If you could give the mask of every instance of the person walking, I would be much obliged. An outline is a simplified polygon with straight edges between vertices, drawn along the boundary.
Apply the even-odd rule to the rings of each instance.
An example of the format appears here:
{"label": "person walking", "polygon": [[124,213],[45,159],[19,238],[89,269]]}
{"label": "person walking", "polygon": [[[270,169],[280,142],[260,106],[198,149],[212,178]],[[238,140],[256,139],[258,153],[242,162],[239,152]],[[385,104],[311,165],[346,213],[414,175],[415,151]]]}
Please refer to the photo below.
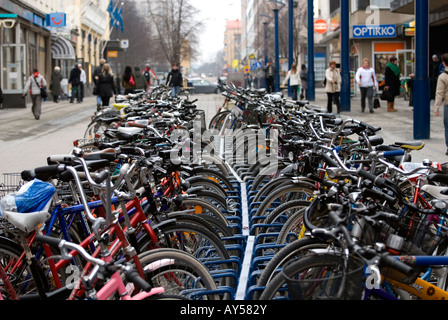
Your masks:
{"label": "person walking", "polygon": [[85,97],[85,86],[87,82],[86,74],[84,69],[83,69],[81,64],[79,64],[78,67],[80,70],[80,75],[79,94],[80,102],[83,102],[83,98]]}
{"label": "person walking", "polygon": [[81,71],[77,65],[75,65],[71,71],[70,75],[69,80],[68,82],[71,84],[72,90],[70,99],[70,103],[74,103],[75,95],[77,99],[78,104],[80,101],[80,85]]}
{"label": "person walking", "polygon": [[147,83],[146,90],[148,93],[150,88],[153,83],[153,81],[160,81],[159,79],[153,70],[151,69],[150,65],[146,65],[143,71],[142,70],[142,74],[145,78]]}
{"label": "person walking", "polygon": [[97,96],[97,110],[98,112],[101,108],[102,104],[102,100],[100,95],[99,94],[98,86],[97,84],[97,80],[95,79],[99,79],[100,74],[101,75],[104,64],[106,64],[106,60],[104,59],[100,59],[100,66],[97,66],[94,70],[92,77],[94,84],[93,94]]}
{"label": "person walking", "polygon": [[445,139],[445,144],[447,149],[445,154],[448,155],[448,53],[442,55],[442,61],[443,67],[442,71],[437,80],[437,83],[435,97],[435,114],[437,117],[440,116],[440,108],[442,105],[442,101],[444,104],[444,112],[443,119],[445,131],[444,133]]}
{"label": "person walking", "polygon": [[395,112],[398,110],[394,108],[395,97],[399,95],[400,93],[401,82],[400,81],[400,71],[398,65],[398,59],[394,56],[392,56],[389,62],[386,67],[385,72],[385,85],[384,90],[389,92],[387,102],[388,112]]}
{"label": "person walking", "polygon": [[103,66],[102,72],[96,77],[96,81],[98,88],[98,93],[101,98],[102,102],[102,106],[105,107],[109,106],[110,98],[118,94],[117,90],[112,72],[110,66],[106,62]]}
{"label": "person walking", "polygon": [[50,90],[53,97],[54,104],[59,102],[59,96],[60,96],[62,92],[61,83],[62,79],[63,79],[61,71],[59,66],[55,66],[51,77]]}
{"label": "person walking", "polygon": [[287,75],[283,82],[283,86],[285,86],[289,79],[292,94],[292,98],[295,102],[296,101],[298,100],[298,93],[300,82],[300,74],[297,69],[297,65],[292,63],[291,70],[289,70]]}
{"label": "person walking", "polygon": [[47,83],[45,79],[38,71],[38,69],[33,69],[33,73],[28,79],[25,85],[24,90],[22,95],[23,99],[29,93],[31,97],[32,102],[32,106],[31,110],[36,120],[39,120],[41,115],[42,98],[41,93],[41,88],[46,87]]}
{"label": "person walking", "polygon": [[307,95],[307,78],[308,72],[307,68],[305,64],[302,64],[300,72],[301,86],[301,92],[300,99],[303,100]]}
{"label": "person walking", "polygon": [[173,63],[172,69],[168,75],[167,78],[166,84],[172,87],[171,96],[173,98],[177,97],[180,91],[180,87],[182,86],[183,78],[181,73],[179,69],[179,65],[175,63],[174,65]]}
{"label": "person walking", "polygon": [[327,112],[332,114],[333,110],[333,102],[337,107],[337,113],[341,113],[340,98],[339,100],[342,79],[339,71],[337,70],[335,61],[330,61],[329,67],[326,71],[326,83],[325,90],[327,94]]}
{"label": "person walking", "polygon": [[276,72],[275,67],[273,66],[271,61],[268,61],[264,69],[265,74],[266,86],[268,93],[271,93],[275,91],[275,80],[274,80]]}
{"label": "person walking", "polygon": [[366,97],[368,101],[369,109],[370,113],[374,113],[373,99],[375,90],[377,89],[377,80],[375,70],[371,67],[369,59],[365,58],[364,57],[362,66],[357,70],[355,77],[356,81],[360,87],[361,95],[361,111],[364,112],[366,107]]}
{"label": "person walking", "polygon": [[141,72],[139,67],[137,66],[135,67],[134,67],[135,85],[137,90],[146,90],[147,84],[146,80],[142,73]]}
{"label": "person walking", "polygon": [[124,72],[122,76],[121,84],[124,89],[124,94],[126,95],[132,93],[133,93],[136,88],[135,78],[134,77],[131,66],[126,66]]}

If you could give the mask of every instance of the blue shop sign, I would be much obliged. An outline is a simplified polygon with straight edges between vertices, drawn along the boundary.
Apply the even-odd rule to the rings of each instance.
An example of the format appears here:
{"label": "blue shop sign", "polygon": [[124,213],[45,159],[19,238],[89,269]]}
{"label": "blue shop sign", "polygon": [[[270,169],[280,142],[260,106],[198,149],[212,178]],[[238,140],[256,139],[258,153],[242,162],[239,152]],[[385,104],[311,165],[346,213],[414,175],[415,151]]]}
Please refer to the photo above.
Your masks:
{"label": "blue shop sign", "polygon": [[397,35],[396,30],[396,25],[392,24],[387,25],[353,25],[353,38],[359,39],[362,38],[396,38]]}
{"label": "blue shop sign", "polygon": [[51,27],[65,27],[66,25],[66,15],[65,13],[57,12],[55,13],[51,13],[46,15],[46,26]]}

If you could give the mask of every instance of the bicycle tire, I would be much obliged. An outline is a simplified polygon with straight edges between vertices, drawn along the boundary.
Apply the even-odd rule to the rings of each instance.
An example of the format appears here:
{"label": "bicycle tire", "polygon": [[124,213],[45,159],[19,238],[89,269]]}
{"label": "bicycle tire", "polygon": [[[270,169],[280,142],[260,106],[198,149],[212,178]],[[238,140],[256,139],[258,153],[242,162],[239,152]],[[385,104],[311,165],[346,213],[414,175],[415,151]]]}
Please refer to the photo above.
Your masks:
{"label": "bicycle tire", "polygon": [[[308,185],[304,186],[304,185],[292,183],[293,184],[288,184],[267,196],[262,202],[256,211],[255,216],[264,216],[267,209],[272,208],[273,203],[280,198],[282,202],[294,200],[304,200],[308,199],[313,195],[315,190],[311,189]],[[288,196],[288,199],[283,198],[284,196]]]}
{"label": "bicycle tire", "polygon": [[[13,269],[21,256],[23,252],[23,248],[17,243],[8,238],[0,237],[0,263],[4,269],[5,273],[9,275],[11,284],[21,300],[27,296],[36,296],[38,292],[37,287],[41,286],[42,290],[49,292],[48,281],[45,277],[43,270],[34,262],[33,266],[36,270],[32,272],[26,261],[21,261],[13,271]],[[2,295],[5,300],[8,300],[8,297],[3,295],[7,292],[2,291]]]}
{"label": "bicycle tire", "polygon": [[[138,256],[144,272],[146,281],[154,287],[164,287],[165,294],[187,296],[191,293],[189,290],[202,289],[208,291],[217,290],[215,281],[206,267],[192,256],[185,252],[174,249],[161,248],[149,251],[143,253]],[[220,300],[219,295],[214,293],[205,296],[201,296],[202,299],[211,300]],[[181,278],[181,273],[185,274],[185,278]],[[164,261],[164,265],[160,264]]]}
{"label": "bicycle tire", "polygon": [[[284,226],[297,211],[301,211],[301,216],[303,216],[303,209],[309,205],[309,201],[297,200],[293,200],[282,204],[269,213],[263,223],[268,225],[278,223]],[[275,232],[280,232],[283,228],[278,231],[278,227],[263,227],[255,229],[255,234],[256,236],[262,233]],[[295,210],[293,213],[287,213],[291,210]],[[287,220],[285,221],[281,218],[285,217]],[[276,230],[271,230],[274,228]]]}
{"label": "bicycle tire", "polygon": [[[359,283],[355,283],[354,288],[351,286],[346,291],[346,284],[339,278],[342,270],[344,270],[343,261],[340,256],[332,254],[324,254],[320,255],[315,255],[307,256],[284,267],[283,272],[276,275],[268,284],[260,297],[260,300],[275,300],[275,298],[290,298],[291,288],[286,286],[287,282],[285,275],[289,278],[294,278],[300,274],[302,281],[309,275],[313,277],[317,274],[324,274],[331,280],[319,282],[316,278],[311,286],[307,287],[307,291],[311,287],[313,291],[311,296],[302,296],[299,300],[317,300],[321,299],[330,300],[351,300],[360,299],[362,294],[362,273],[359,279]],[[339,296],[338,294],[341,289],[343,295]],[[335,278],[332,277],[332,273],[336,274]]]}
{"label": "bicycle tire", "polygon": [[[321,249],[326,248],[330,245],[321,239],[308,237],[304,237],[293,242],[280,249],[273,257],[264,267],[263,271],[258,280],[257,283],[258,286],[263,287],[267,285],[278,273],[281,268],[292,261],[298,260],[302,258],[307,254],[309,254],[311,250],[316,249]],[[258,300],[261,293],[259,292],[255,292],[254,297],[255,300]]]}
{"label": "bicycle tire", "polygon": [[181,206],[177,209],[184,210],[195,209],[195,214],[208,214],[216,218],[221,221],[224,225],[228,226],[228,222],[224,214],[217,208],[212,204],[202,199],[194,198],[188,198],[183,200]]}

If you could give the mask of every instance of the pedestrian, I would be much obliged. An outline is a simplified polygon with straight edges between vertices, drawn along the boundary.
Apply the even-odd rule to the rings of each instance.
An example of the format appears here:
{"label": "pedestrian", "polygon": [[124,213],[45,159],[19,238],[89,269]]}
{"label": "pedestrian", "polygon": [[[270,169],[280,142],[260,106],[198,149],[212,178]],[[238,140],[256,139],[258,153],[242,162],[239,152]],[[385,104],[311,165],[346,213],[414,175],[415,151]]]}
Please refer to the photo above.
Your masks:
{"label": "pedestrian", "polygon": [[388,112],[395,112],[398,110],[394,108],[395,97],[399,95],[400,93],[401,82],[400,81],[400,71],[398,65],[398,60],[395,56],[391,56],[389,63],[386,65],[385,74],[385,83],[384,90],[389,92],[387,100]]}
{"label": "pedestrian", "polygon": [[329,67],[326,71],[326,83],[325,90],[327,94],[327,112],[332,114],[333,106],[333,102],[337,107],[337,113],[341,113],[340,98],[339,100],[342,79],[339,71],[337,70],[335,61],[330,61]]}
{"label": "pedestrian", "polygon": [[61,86],[61,82],[63,78],[60,67],[55,65],[51,78],[50,90],[52,94],[54,103],[58,103],[59,101],[59,96],[61,95],[62,91]]}
{"label": "pedestrian", "polygon": [[438,78],[435,97],[435,114],[437,117],[440,116],[440,107],[444,101],[444,117],[443,119],[445,131],[444,136],[445,134],[445,142],[447,150],[445,154],[448,155],[448,68],[448,53],[442,55],[442,60],[443,68],[441,73]]}
{"label": "pedestrian", "polygon": [[135,78],[134,77],[131,66],[126,66],[124,72],[122,76],[121,84],[124,89],[124,94],[126,95],[130,93],[133,93],[136,88]]}
{"label": "pedestrian", "polygon": [[98,94],[101,98],[102,102],[102,106],[105,107],[109,106],[110,98],[117,94],[117,90],[112,72],[111,68],[106,62],[103,66],[102,72],[96,77],[96,81],[98,89]]}
{"label": "pedestrian", "polygon": [[307,68],[305,64],[302,64],[300,73],[301,85],[301,92],[300,99],[303,100],[307,95],[307,78],[308,72]]}
{"label": "pedestrian", "polygon": [[292,94],[292,99],[295,101],[299,100],[298,99],[298,93],[300,82],[300,74],[297,69],[297,65],[296,64],[292,64],[291,68],[288,72],[286,77],[283,82],[283,86],[285,86],[289,79],[290,82],[290,86]]}
{"label": "pedestrian", "polygon": [[358,69],[356,73],[355,78],[360,88],[361,94],[361,111],[364,112],[366,107],[366,100],[367,98],[370,113],[374,113],[373,99],[375,90],[377,90],[377,80],[375,70],[371,67],[369,59],[365,58],[363,60],[362,66]]}
{"label": "pedestrian", "polygon": [[269,93],[273,93],[275,90],[275,79],[276,70],[271,61],[268,61],[266,65],[263,70],[264,70],[265,74],[266,88],[268,92]]}
{"label": "pedestrian", "polygon": [[102,72],[102,67],[103,69],[104,64],[106,64],[106,60],[104,59],[100,59],[100,66],[97,66],[94,70],[92,77],[94,83],[93,94],[97,96],[97,111],[101,110],[102,100],[98,90],[97,81],[96,79],[98,79]]}
{"label": "pedestrian", "polygon": [[141,72],[140,68],[137,66],[134,67],[134,72],[136,87],[137,90],[146,90],[147,84],[147,82],[145,78]]}
{"label": "pedestrian", "polygon": [[81,71],[78,66],[79,65],[75,65],[71,71],[69,79],[68,83],[69,82],[70,83],[72,88],[71,92],[70,103],[74,103],[75,95],[77,99],[78,104],[80,101],[80,95]]}
{"label": "pedestrian", "polygon": [[81,71],[80,76],[80,82],[79,87],[80,91],[79,95],[80,99],[80,102],[83,102],[83,98],[85,97],[85,87],[87,80],[85,70],[83,69],[81,64],[79,64],[78,67],[80,70]]}
{"label": "pedestrian", "polygon": [[180,91],[180,87],[182,86],[183,79],[182,74],[179,69],[179,65],[177,63],[173,63],[172,70],[168,73],[166,84],[172,87],[171,93],[171,97],[175,98],[176,97],[177,97]]}
{"label": "pedestrian", "polygon": [[148,93],[151,86],[154,82],[155,81],[159,81],[159,80],[155,73],[151,68],[150,65],[146,65],[143,71],[142,70],[142,75],[145,77],[147,84],[146,88]]}
{"label": "pedestrian", "polygon": [[41,88],[44,88],[47,84],[45,79],[38,71],[35,67],[32,74],[28,79],[25,85],[24,90],[22,95],[23,99],[29,92],[32,102],[32,108],[31,110],[36,120],[40,119],[42,103]]}
{"label": "pedestrian", "polygon": [[443,65],[439,58],[437,54],[432,55],[432,67],[430,71],[430,78],[431,96],[431,100],[435,99],[436,89],[438,77],[439,77],[441,69],[443,69]]}

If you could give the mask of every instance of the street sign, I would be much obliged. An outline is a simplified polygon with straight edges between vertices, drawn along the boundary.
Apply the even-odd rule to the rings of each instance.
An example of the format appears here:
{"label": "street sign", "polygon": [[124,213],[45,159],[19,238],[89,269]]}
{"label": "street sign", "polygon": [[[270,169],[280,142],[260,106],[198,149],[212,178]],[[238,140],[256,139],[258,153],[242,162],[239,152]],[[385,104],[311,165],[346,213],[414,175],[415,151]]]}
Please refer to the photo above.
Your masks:
{"label": "street sign", "polygon": [[248,74],[249,72],[250,74],[250,68],[247,64],[245,67],[244,65],[244,73]]}
{"label": "street sign", "polygon": [[327,32],[328,28],[328,24],[325,20],[321,19],[319,19],[314,22],[314,29],[316,33],[322,34],[326,32]]}
{"label": "street sign", "polygon": [[353,38],[396,38],[397,35],[396,30],[396,25],[392,24],[387,25],[353,25]]}
{"label": "street sign", "polygon": [[108,51],[107,53],[107,57],[110,58],[117,58],[118,56],[118,51]]}
{"label": "street sign", "polygon": [[122,49],[126,49],[129,48],[129,40],[125,39],[126,40],[120,40],[120,46]]}

